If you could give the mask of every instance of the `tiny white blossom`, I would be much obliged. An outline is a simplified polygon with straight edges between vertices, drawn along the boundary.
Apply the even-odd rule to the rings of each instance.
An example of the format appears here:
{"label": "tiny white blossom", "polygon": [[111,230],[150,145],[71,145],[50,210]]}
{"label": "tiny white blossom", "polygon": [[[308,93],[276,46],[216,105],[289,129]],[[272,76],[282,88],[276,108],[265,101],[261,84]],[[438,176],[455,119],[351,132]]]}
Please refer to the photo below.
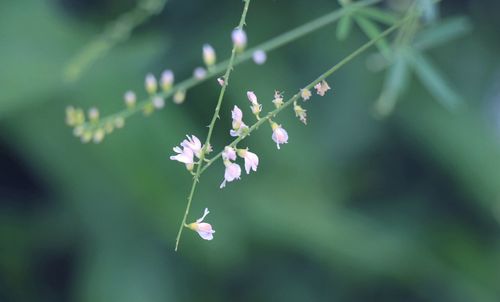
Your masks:
{"label": "tiny white blossom", "polygon": [[308,89],[301,89],[301,96],[304,101],[306,101],[310,99],[311,95],[312,95],[310,90]]}
{"label": "tiny white blossom", "polygon": [[213,230],[211,224],[203,222],[204,218],[210,213],[206,207],[204,213],[202,217],[196,220],[196,222],[189,224],[188,227],[198,233],[202,239],[207,240],[212,240],[213,238],[213,233],[215,233],[215,230]]}
{"label": "tiny white blossom", "polygon": [[217,77],[217,80],[220,86],[224,86],[225,82],[223,78],[219,77],[218,79]]}
{"label": "tiny white blossom", "polygon": [[95,107],[93,107],[88,110],[88,116],[91,121],[95,121],[99,119],[99,110]]}

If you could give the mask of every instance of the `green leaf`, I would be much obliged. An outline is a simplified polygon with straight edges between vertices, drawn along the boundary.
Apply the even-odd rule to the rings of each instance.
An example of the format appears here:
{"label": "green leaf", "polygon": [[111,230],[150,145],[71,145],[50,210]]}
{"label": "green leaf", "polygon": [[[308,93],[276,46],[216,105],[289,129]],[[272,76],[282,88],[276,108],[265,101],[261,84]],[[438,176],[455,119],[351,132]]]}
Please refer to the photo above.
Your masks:
{"label": "green leaf", "polygon": [[337,32],[336,32],[338,40],[345,40],[349,34],[352,28],[352,19],[350,15],[345,15],[340,19],[337,28]]}
{"label": "green leaf", "polygon": [[375,7],[362,7],[357,10],[357,14],[358,13],[368,18],[388,25],[392,25],[396,23],[399,19],[396,15],[382,10]]}
{"label": "green leaf", "polygon": [[409,76],[409,72],[406,52],[400,51],[395,52],[393,64],[390,67],[387,74],[381,94],[375,105],[376,113],[381,116],[386,116],[392,112],[394,108],[398,98],[407,86]]}
{"label": "green leaf", "polygon": [[443,76],[430,60],[422,54],[414,51],[409,57],[417,75],[423,84],[434,97],[445,107],[451,110],[455,109],[463,103],[463,100],[460,95],[455,92],[449,85]]}
{"label": "green leaf", "polygon": [[[377,38],[381,33],[381,31],[375,23],[368,19],[359,15],[354,17],[357,23],[365,34],[371,39]],[[387,40],[383,39],[379,39],[376,43],[376,45],[379,50],[386,59],[390,59],[391,55],[391,50]]]}
{"label": "green leaf", "polygon": [[414,46],[419,49],[422,50],[434,47],[445,44],[452,40],[460,37],[466,34],[471,31],[472,27],[471,23],[467,17],[455,17],[446,20],[435,25],[428,27],[420,32],[416,37],[414,42]]}

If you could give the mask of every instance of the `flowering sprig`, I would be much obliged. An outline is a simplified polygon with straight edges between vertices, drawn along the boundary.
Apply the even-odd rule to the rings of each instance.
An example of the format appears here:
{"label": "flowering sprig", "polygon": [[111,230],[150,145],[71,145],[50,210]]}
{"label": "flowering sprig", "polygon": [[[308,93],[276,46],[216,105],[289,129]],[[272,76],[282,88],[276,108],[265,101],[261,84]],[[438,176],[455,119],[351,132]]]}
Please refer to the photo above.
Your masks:
{"label": "flowering sprig", "polygon": [[[269,112],[263,117],[255,123],[249,127],[247,135],[235,138],[230,144],[226,146],[235,148],[238,144],[256,130],[263,124],[275,117],[282,111],[303,98],[303,91],[313,89],[314,86],[321,82],[368,49],[373,46],[378,39],[385,37],[400,27],[407,19],[403,19],[383,32],[376,38],[369,41],[347,56],[325,72],[312,82],[307,85],[286,101],[279,107]],[[200,175],[222,156],[223,150],[211,158],[201,169]]]}
{"label": "flowering sprig", "polygon": [[[210,123],[208,129],[208,133],[204,145],[200,152],[199,162],[198,163],[191,188],[185,212],[176,238],[175,251],[177,251],[179,242],[185,225],[191,204],[201,172],[207,150],[210,146],[210,142],[216,120],[219,118],[219,113],[225,93],[235,61],[236,53],[242,50],[246,45],[246,33],[245,35],[244,40],[245,45],[242,45],[242,33],[244,33],[243,27],[245,23],[247,13],[250,2],[250,0],[244,0],[244,5],[242,14],[238,25],[232,33],[233,46],[230,59],[224,74],[220,92],[216,106]],[[238,170],[239,166],[235,166],[230,163],[225,167],[229,167],[228,176],[225,180],[229,179],[233,180],[239,176]],[[239,32],[236,35],[236,40],[235,37],[235,32]]]}
{"label": "flowering sprig", "polygon": [[[164,107],[167,100],[171,98],[176,105],[184,102],[186,98],[186,91],[208,80],[218,76],[226,70],[231,60],[226,60],[215,64],[215,50],[208,44],[203,49],[203,59],[208,68],[201,73],[201,69],[191,77],[174,85],[174,73],[170,70],[165,70],[162,74],[156,88],[156,93],[149,93],[147,98],[137,102],[137,96],[134,92],[134,102],[125,102],[125,108],[113,114],[92,121],[81,115],[85,111],[80,108],[68,107],[67,114],[67,120],[73,121],[67,125],[74,128],[73,133],[84,142],[90,142],[97,133],[99,137],[103,134],[101,139],[94,142],[100,142],[105,135],[123,127],[127,119],[137,113],[142,112],[147,116]],[[354,12],[367,10],[372,5],[382,1],[380,0],[363,0],[334,11],[251,48],[240,53],[232,60],[232,67],[252,59],[258,64],[265,62],[267,53],[322,28]],[[227,84],[222,76],[217,80],[221,86]],[[149,86],[145,91],[152,91],[154,87]],[[75,119],[74,112],[80,117]]]}
{"label": "flowering sprig", "polygon": [[[304,91],[312,89],[320,83],[322,90],[327,91],[329,87],[325,80],[328,77],[352,60],[364,52],[376,43],[380,39],[384,38],[402,25],[406,19],[404,19],[386,30],[375,38],[369,41],[356,50],[329,69],[313,81],[300,90],[294,95],[275,109],[269,112],[263,117],[259,118],[256,123],[249,127],[247,133],[236,138],[220,152],[205,163],[205,153],[202,152],[196,171],[186,207],[185,213],[176,239],[175,251],[177,251],[179,243],[191,205],[198,181],[203,172],[222,156],[226,169],[224,177],[223,186],[228,181],[232,181],[239,178],[241,174],[241,168],[231,160],[235,159],[234,151],[238,143],[240,142],[266,122],[270,122],[273,129],[273,140],[279,145],[288,141],[288,135],[281,126],[272,121],[279,113],[302,98],[305,101],[303,97]],[[221,92],[212,121],[209,127],[209,133],[205,144],[209,145],[210,139],[214,124],[219,112],[222,99],[227,82],[222,87]],[[251,169],[256,171],[258,163],[258,157],[251,156],[247,158],[246,153],[242,152],[241,156],[246,159],[245,167],[248,174]],[[229,68],[226,75],[230,73]],[[279,130],[281,133],[274,133]],[[225,82],[229,77],[225,77]],[[248,2],[246,2],[246,7],[248,6]],[[233,47],[233,54],[235,49]]]}

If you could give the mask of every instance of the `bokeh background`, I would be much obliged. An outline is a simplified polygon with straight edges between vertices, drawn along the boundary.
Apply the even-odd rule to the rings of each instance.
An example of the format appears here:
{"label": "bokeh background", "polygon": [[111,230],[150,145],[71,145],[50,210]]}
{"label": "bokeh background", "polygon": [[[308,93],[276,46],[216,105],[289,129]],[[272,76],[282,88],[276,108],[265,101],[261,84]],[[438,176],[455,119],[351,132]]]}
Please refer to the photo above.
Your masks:
{"label": "bokeh background", "polygon": [[[382,120],[374,118],[373,105],[383,85],[384,73],[367,70],[368,55],[361,56],[329,79],[336,93],[306,103],[310,121],[305,127],[289,111],[276,118],[289,132],[290,141],[278,151],[266,126],[243,143],[260,156],[259,170],[220,190],[224,167],[219,162],[203,175],[188,221],[194,221],[207,206],[211,211],[208,219],[217,231],[212,242],[202,241],[195,232],[185,230],[178,253],[172,250],[192,178],[181,164],[169,160],[171,149],[188,133],[203,138],[220,88],[212,80],[188,91],[185,104],[178,106],[169,101],[164,110],[144,119],[140,114],[128,120],[125,128],[110,135],[102,144],[81,144],[64,122],[65,106],[99,107],[103,116],[123,108],[122,93],[128,89],[141,90],[146,72],[159,73],[167,67],[174,70],[178,79],[188,78],[201,62],[201,44],[209,42],[216,48],[220,59],[229,57],[229,33],[239,20],[242,1],[167,1],[163,11],[134,30],[132,35],[94,62],[76,80],[69,82],[63,78],[68,62],[113,20],[136,6],[133,0],[4,0],[0,2],[0,301],[121,301],[465,301],[500,301],[500,22],[498,1],[441,1],[440,17],[467,16],[473,27],[472,31],[427,53],[466,103],[453,113],[443,108],[414,76],[392,115]],[[230,110],[235,103],[245,110],[247,123],[251,122],[245,91],[254,90],[268,110],[275,88],[290,95],[367,40],[358,28],[343,43],[336,40],[334,24],[270,53],[264,66],[246,62],[235,69],[215,132],[214,147],[220,148],[229,142]],[[337,1],[253,1],[247,19],[250,47],[338,8]]]}

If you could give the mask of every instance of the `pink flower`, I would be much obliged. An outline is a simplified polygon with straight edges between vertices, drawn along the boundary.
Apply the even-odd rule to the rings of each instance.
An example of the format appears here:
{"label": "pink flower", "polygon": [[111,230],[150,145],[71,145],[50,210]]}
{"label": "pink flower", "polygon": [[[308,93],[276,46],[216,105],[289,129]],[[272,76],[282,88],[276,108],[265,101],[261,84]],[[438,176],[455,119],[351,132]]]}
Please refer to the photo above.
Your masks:
{"label": "pink flower", "polygon": [[243,114],[240,108],[235,105],[232,111],[232,130],[230,130],[230,135],[234,137],[239,136],[246,133],[243,132],[248,129],[248,127],[242,120]]}
{"label": "pink flower", "polygon": [[225,169],[224,179],[220,186],[221,189],[225,187],[226,183],[227,180],[227,182],[231,182],[236,179],[240,179],[241,171],[241,169],[239,165],[235,163],[233,163],[228,160],[224,161]]}
{"label": "pink flower", "polygon": [[222,157],[224,161],[229,160],[235,161],[236,159],[236,152],[234,148],[229,146],[226,146],[224,149],[223,154],[222,152]]}
{"label": "pink flower", "polygon": [[200,159],[202,147],[201,141],[195,136],[193,134],[191,137],[188,135],[186,135],[187,139],[186,139],[181,142],[181,146],[187,148],[191,149],[196,157]]}
{"label": "pink flower", "polygon": [[173,148],[174,153],[175,152],[179,154],[171,156],[170,155],[170,159],[178,161],[187,165],[190,165],[194,163],[194,155],[193,151],[190,148],[183,146],[182,150],[180,147],[177,146]]}
{"label": "pink flower", "polygon": [[258,116],[259,114],[262,110],[262,105],[258,103],[257,97],[253,91],[247,91],[247,96],[252,105],[251,108],[254,115]]}
{"label": "pink flower", "polygon": [[218,79],[217,77],[217,80],[220,86],[224,86],[225,82],[223,78],[219,77]]}
{"label": "pink flower", "polygon": [[259,165],[259,160],[258,156],[254,153],[250,152],[247,147],[247,149],[238,149],[238,155],[243,158],[244,158],[245,162],[245,169],[247,174],[249,174],[250,170],[257,171],[258,163]]}
{"label": "pink flower", "polygon": [[272,125],[273,134],[272,135],[272,139],[276,142],[278,150],[279,148],[280,150],[280,144],[283,144],[288,143],[288,135],[286,130],[281,127],[281,125],[279,125],[273,122]]}
{"label": "pink flower", "polygon": [[189,224],[188,227],[198,233],[202,239],[207,240],[212,240],[213,238],[213,233],[215,233],[215,229],[214,231],[209,223],[204,223],[203,221],[205,217],[209,214],[209,212],[207,208],[205,208],[204,213],[202,217],[196,220],[196,222]]}
{"label": "pink flower", "polygon": [[322,81],[314,86],[314,87],[317,91],[317,94],[321,96],[324,96],[327,91],[331,89],[327,82],[324,80]]}
{"label": "pink flower", "polygon": [[254,92],[252,91],[247,91],[247,96],[249,100],[252,104],[253,105],[259,104],[258,103],[258,101],[256,96]]}

